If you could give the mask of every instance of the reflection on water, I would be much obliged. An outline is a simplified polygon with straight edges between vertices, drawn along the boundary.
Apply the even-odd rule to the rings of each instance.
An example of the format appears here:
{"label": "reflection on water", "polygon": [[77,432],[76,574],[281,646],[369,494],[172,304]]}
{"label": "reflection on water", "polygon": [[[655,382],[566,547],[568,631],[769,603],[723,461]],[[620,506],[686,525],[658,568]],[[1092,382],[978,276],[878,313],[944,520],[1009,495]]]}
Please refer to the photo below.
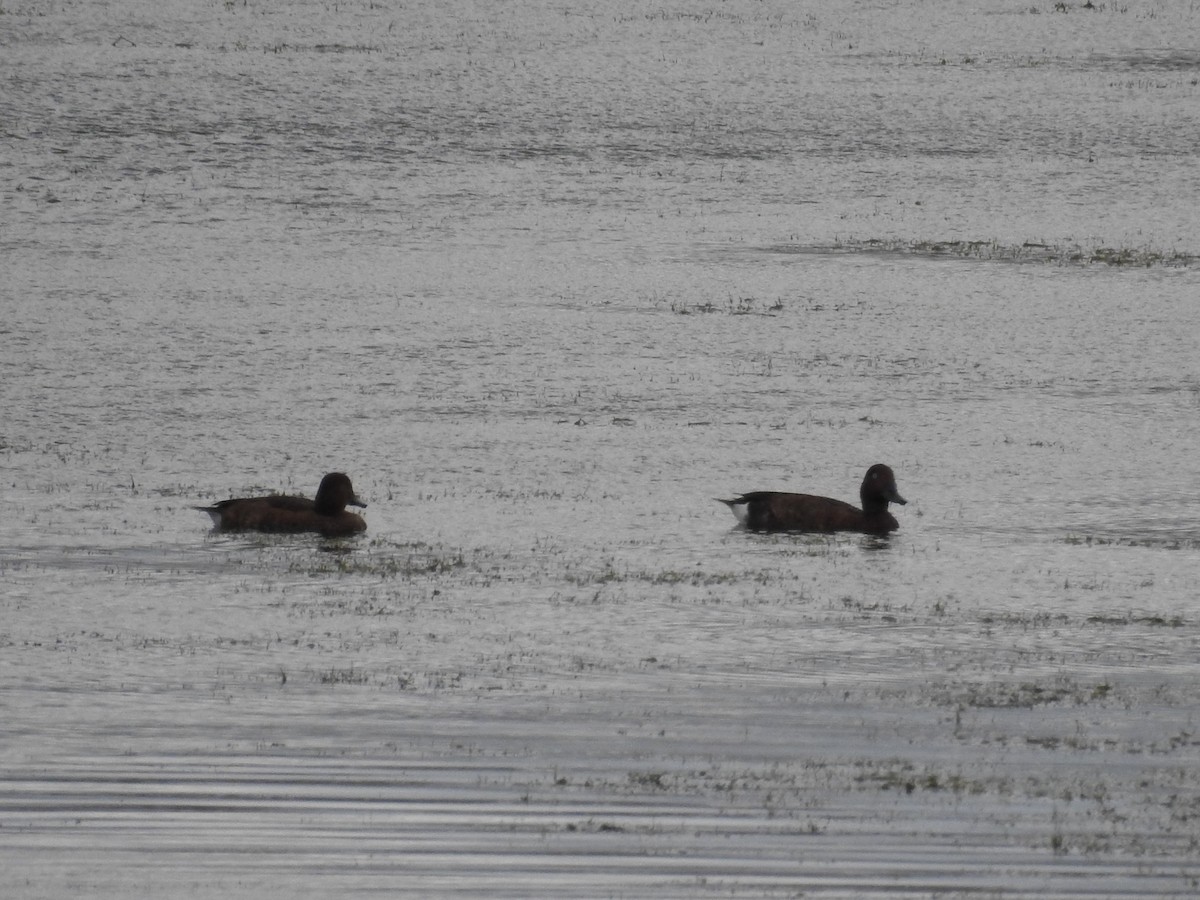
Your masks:
{"label": "reflection on water", "polygon": [[[205,4],[144,16],[119,4],[5,9],[0,117],[4,124],[0,387],[5,516],[0,520],[0,693],[8,739],[0,747],[0,859],[22,896],[319,895],[407,890],[426,896],[664,896],[1187,895],[1194,891],[1197,542],[1196,155],[1195,11],[1156,4],[925,9],[730,2],[701,12],[605,3],[586,9],[299,4]],[[909,500],[893,537],[746,534],[709,498],[756,487],[851,497],[866,466],[891,463]],[[306,492],[331,468],[348,471],[370,506],[361,539],[212,534],[193,506],[256,491]]]}

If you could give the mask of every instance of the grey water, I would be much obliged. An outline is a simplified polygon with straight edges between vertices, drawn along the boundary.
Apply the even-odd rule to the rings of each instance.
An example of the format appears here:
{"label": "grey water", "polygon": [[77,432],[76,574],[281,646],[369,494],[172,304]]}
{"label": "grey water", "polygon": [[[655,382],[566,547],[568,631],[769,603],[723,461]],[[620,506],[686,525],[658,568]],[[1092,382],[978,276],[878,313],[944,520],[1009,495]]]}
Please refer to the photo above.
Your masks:
{"label": "grey water", "polygon": [[[709,4],[338,2],[59,2],[0,6],[0,894],[19,898],[406,895],[425,897],[1194,897],[1200,878],[1200,364],[1200,6],[1174,2],[825,3],[736,0]],[[790,489],[850,499],[872,463],[890,463],[909,502],[892,537],[747,534],[713,498],[753,489]],[[310,494],[326,471],[345,470],[367,502],[368,533],[355,539],[213,534],[196,505],[264,490]]]}

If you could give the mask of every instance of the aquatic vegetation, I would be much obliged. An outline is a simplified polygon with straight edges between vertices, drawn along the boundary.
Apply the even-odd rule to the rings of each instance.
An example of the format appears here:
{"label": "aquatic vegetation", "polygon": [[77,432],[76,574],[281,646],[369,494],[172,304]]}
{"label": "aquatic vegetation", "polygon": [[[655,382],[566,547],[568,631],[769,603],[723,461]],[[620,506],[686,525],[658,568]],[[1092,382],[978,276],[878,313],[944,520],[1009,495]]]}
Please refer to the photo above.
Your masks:
{"label": "aquatic vegetation", "polygon": [[289,564],[289,572],[318,576],[334,574],[339,575],[391,579],[402,579],[440,574],[463,568],[467,565],[462,551],[458,549],[438,548],[422,542],[400,543],[376,539],[366,553],[345,550],[297,560]]}
{"label": "aquatic vegetation", "polygon": [[329,44],[299,45],[284,43],[278,43],[265,47],[263,51],[275,54],[300,53],[306,52],[339,54],[344,53],[375,53],[382,52],[382,47],[360,44],[356,45],[336,44]]}
{"label": "aquatic vegetation", "polygon": [[671,300],[669,304],[670,311],[678,315],[715,314],[738,316],[773,316],[783,311],[784,303],[782,299],[778,299],[768,304],[749,296],[737,297],[730,296],[723,305],[709,300],[691,302],[680,300]]}
{"label": "aquatic vegetation", "polygon": [[1085,619],[1088,624],[1119,626],[1139,625],[1143,626],[1169,628],[1181,628],[1186,626],[1187,622],[1182,616],[1176,616],[1166,617],[1154,615],[1144,615],[1140,616],[1128,615],[1121,616],[1093,615]]}
{"label": "aquatic vegetation", "polygon": [[1075,244],[1051,244],[1029,241],[1018,244],[1006,244],[993,240],[934,240],[840,239],[826,247],[792,248],[785,246],[773,248],[781,252],[828,252],[890,254],[923,257],[1019,263],[1040,263],[1066,265],[1105,265],[1113,267],[1190,267],[1199,258],[1191,254],[1148,247],[1087,247]]}
{"label": "aquatic vegetation", "polygon": [[1062,539],[1065,544],[1089,546],[1114,546],[1155,548],[1167,550],[1194,550],[1200,547],[1200,540],[1189,535],[1173,536],[1169,534],[1153,535],[1106,536],[1089,534],[1077,534],[1071,533]]}
{"label": "aquatic vegetation", "polygon": [[577,569],[565,573],[564,579],[567,583],[579,586],[618,583],[641,583],[651,585],[689,585],[695,587],[761,581],[765,574],[760,571],[749,571],[733,572],[729,571],[711,572],[698,569],[691,571],[681,571],[673,569],[653,570],[619,567],[611,560],[606,566],[583,571]]}
{"label": "aquatic vegetation", "polygon": [[334,667],[316,673],[316,679],[322,684],[349,684],[356,685],[367,684],[369,677],[361,669],[357,670],[351,665],[343,668]]}
{"label": "aquatic vegetation", "polygon": [[1113,687],[1107,683],[1085,684],[1064,678],[1057,678],[1048,683],[1029,680],[1014,682],[1006,682],[1002,680],[941,686],[934,689],[933,696],[938,704],[967,709],[1029,709],[1040,706],[1064,704],[1079,706],[1108,698]]}
{"label": "aquatic vegetation", "polygon": [[920,771],[910,763],[898,760],[891,763],[885,762],[863,764],[861,771],[854,776],[855,783],[861,786],[875,788],[883,791],[902,790],[908,795],[918,790],[933,791],[945,791],[956,794],[970,794],[981,795],[990,791],[997,792],[998,786],[994,779],[972,778],[965,775],[960,771],[944,772],[926,770]]}

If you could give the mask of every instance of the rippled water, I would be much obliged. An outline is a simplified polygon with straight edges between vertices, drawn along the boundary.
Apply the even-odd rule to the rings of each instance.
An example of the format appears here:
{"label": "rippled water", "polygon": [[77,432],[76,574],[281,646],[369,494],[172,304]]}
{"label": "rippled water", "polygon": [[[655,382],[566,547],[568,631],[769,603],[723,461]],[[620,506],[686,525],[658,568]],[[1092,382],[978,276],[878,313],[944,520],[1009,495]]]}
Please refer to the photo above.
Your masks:
{"label": "rippled water", "polygon": [[[7,3],[0,18],[0,305],[0,454],[4,467],[0,552],[0,862],[5,896],[822,896],[1192,896],[1200,875],[1196,594],[1200,593],[1197,148],[1200,144],[1200,12],[1185,3],[1069,4],[647,4],[131,3]],[[712,498],[755,488],[791,488],[853,499],[867,465],[889,462],[909,503],[892,538],[747,535]],[[345,469],[369,504],[367,534],[356,540],[212,535],[195,505],[262,489],[310,493],[327,470]]]}

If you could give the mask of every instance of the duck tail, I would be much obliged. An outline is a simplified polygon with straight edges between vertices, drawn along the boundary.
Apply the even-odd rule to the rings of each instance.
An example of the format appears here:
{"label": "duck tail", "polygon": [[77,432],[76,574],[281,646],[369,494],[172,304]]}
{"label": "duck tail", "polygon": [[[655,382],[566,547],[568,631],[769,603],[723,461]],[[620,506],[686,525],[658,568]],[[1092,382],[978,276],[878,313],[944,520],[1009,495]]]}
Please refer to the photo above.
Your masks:
{"label": "duck tail", "polygon": [[214,506],[209,507],[201,506],[194,506],[193,509],[203,512],[209,515],[214,525],[219,527],[221,524],[221,512],[219,508]]}
{"label": "duck tail", "polygon": [[728,507],[739,523],[745,525],[749,517],[749,501],[744,497],[738,497],[733,499],[713,498],[716,501],[724,504]]}

